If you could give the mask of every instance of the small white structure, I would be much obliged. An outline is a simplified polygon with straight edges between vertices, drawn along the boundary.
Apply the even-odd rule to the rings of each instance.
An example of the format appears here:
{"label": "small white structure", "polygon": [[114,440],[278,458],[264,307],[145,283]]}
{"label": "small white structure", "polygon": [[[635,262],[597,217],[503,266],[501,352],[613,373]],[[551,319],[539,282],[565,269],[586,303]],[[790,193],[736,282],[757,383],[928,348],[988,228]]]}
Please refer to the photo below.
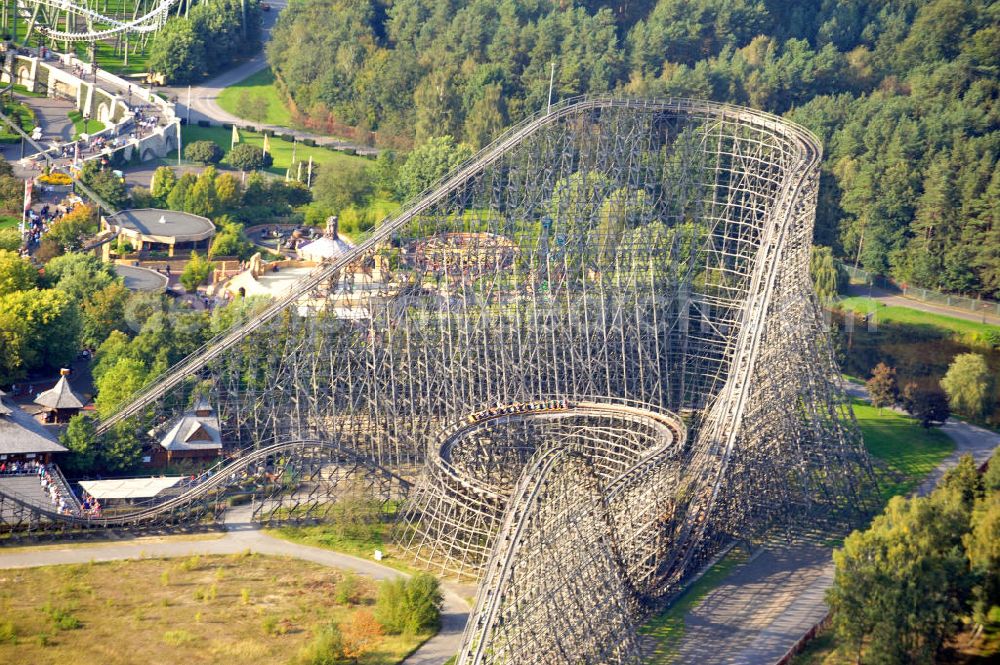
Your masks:
{"label": "small white structure", "polygon": [[173,476],[171,477],[161,477],[81,481],[80,486],[91,496],[102,501],[110,499],[125,500],[132,500],[153,498],[165,490],[173,487],[187,476]]}
{"label": "small white structure", "polygon": [[351,249],[352,245],[339,237],[337,217],[333,216],[327,218],[325,234],[320,238],[299,248],[298,254],[301,260],[319,263],[344,255]]}

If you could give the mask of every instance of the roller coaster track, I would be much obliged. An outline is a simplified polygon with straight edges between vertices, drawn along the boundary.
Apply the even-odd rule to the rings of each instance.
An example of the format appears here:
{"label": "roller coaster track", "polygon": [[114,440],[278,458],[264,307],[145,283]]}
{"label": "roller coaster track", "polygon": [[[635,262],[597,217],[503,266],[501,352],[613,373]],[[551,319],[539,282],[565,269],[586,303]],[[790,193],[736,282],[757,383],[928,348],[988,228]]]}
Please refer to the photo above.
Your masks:
{"label": "roller coaster track", "polygon": [[[316,268],[263,310],[228,329],[151,382],[97,428],[102,434],[134,417],[137,432],[172,421],[191,399],[194,380],[211,386],[226,433],[259,443],[314,434],[344,442],[391,469],[421,463],[424,468],[392,535],[419,566],[480,581],[480,592],[460,663],[563,662],[638,662],[637,620],[678,591],[703,564],[736,539],[758,539],[798,523],[857,524],[877,503],[873,474],[845,398],[833,380],[836,365],[807,272],[822,149],[809,131],[768,114],[710,102],[589,97],[566,101],[520,123],[380,223],[355,249]],[[324,315],[299,316],[301,306],[325,306]]]}
{"label": "roller coaster track", "polygon": [[225,490],[240,486],[247,479],[242,473],[255,465],[276,456],[301,454],[306,449],[318,450],[330,456],[332,465],[342,460],[347,464],[366,469],[369,475],[391,486],[396,486],[403,494],[411,488],[409,481],[361,456],[354,450],[341,444],[322,440],[294,440],[275,444],[254,450],[244,451],[236,460],[220,463],[207,472],[207,479],[174,497],[130,512],[108,516],[88,516],[60,513],[18,494],[7,492],[0,485],[0,502],[9,502],[32,514],[35,519],[66,527],[87,529],[104,528],[138,528],[157,524],[166,519],[172,523],[183,522],[187,516],[198,517],[201,513],[194,508],[202,506],[206,499],[225,494]]}
{"label": "roller coaster track", "polygon": [[[85,19],[89,29],[82,32],[63,31],[46,26],[36,26],[37,30],[48,37],[59,41],[88,42],[103,40],[124,33],[140,34],[153,32],[160,29],[170,10],[180,0],[163,0],[144,15],[128,20],[122,20],[110,17],[68,0],[19,0],[18,5],[22,17],[31,23],[42,6],[56,12],[65,12]],[[102,30],[94,30],[89,27],[95,23],[112,26]]]}
{"label": "roller coaster track", "polygon": [[333,278],[342,270],[391,238],[392,234],[463,186],[470,179],[501,158],[528,137],[563,118],[591,109],[605,109],[616,108],[654,110],[658,109],[694,113],[717,113],[727,117],[763,125],[787,135],[806,153],[819,154],[815,138],[804,129],[787,123],[773,115],[723,104],[688,99],[656,100],[643,100],[608,97],[579,97],[568,99],[552,107],[550,111],[536,115],[510,128],[492,143],[402,206],[400,211],[382,220],[367,239],[336,259],[322,264],[295,284],[286,295],[275,299],[268,307],[248,320],[218,335],[158,377],[152,380],[119,410],[98,424],[96,433],[103,434],[116,424],[135,415],[206,366],[211,361],[272,320],[320,285]]}

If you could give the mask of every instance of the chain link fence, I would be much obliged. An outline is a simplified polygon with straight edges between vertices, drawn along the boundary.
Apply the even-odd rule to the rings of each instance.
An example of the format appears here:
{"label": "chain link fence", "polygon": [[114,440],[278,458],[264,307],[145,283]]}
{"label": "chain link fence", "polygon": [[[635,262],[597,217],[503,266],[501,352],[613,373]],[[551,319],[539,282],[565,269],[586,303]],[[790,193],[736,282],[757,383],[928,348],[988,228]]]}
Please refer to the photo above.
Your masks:
{"label": "chain link fence", "polygon": [[852,282],[870,285],[896,293],[922,302],[961,309],[980,314],[994,316],[1000,316],[1000,302],[983,299],[947,294],[927,289],[900,284],[886,277],[844,264],[842,264]]}

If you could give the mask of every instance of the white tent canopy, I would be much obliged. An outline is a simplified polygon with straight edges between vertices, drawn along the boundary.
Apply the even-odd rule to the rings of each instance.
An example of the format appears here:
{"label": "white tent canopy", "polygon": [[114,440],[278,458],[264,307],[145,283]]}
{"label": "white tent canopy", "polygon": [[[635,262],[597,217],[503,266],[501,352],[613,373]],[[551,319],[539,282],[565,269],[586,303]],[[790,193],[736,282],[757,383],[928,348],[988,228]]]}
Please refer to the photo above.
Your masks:
{"label": "white tent canopy", "polygon": [[98,499],[139,499],[156,497],[162,491],[172,487],[185,478],[185,476],[175,476],[173,477],[157,477],[109,480],[79,481],[82,488],[90,495]]}

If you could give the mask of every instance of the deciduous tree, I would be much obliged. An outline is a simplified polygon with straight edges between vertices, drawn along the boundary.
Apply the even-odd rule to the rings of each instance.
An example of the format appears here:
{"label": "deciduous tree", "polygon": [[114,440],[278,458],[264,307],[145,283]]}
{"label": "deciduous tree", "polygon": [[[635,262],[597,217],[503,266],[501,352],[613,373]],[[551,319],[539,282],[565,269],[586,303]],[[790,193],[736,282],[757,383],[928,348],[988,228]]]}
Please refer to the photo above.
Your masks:
{"label": "deciduous tree", "polygon": [[984,416],[992,393],[993,377],[985,358],[981,354],[968,353],[956,356],[940,383],[947,394],[952,410],[973,418],[980,418]]}
{"label": "deciduous tree", "polygon": [[898,394],[898,388],[896,378],[896,370],[880,362],[872,371],[872,377],[865,383],[873,405],[880,408],[894,405]]}

